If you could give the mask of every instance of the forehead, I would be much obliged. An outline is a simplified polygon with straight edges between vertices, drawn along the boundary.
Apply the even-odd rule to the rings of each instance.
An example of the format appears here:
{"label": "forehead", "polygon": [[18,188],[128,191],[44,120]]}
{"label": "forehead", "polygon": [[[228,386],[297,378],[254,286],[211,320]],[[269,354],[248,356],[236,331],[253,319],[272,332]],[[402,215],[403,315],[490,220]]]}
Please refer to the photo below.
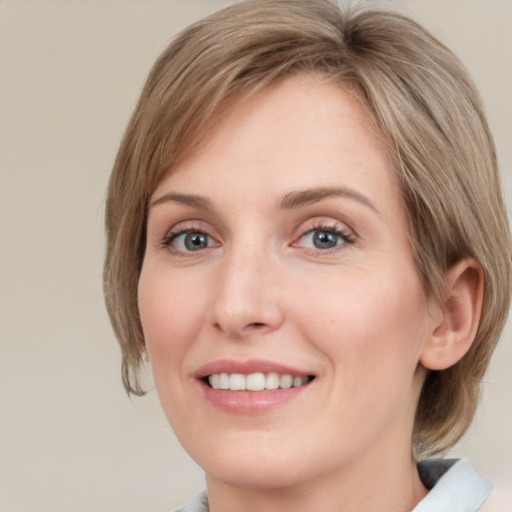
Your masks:
{"label": "forehead", "polygon": [[191,189],[211,193],[220,188],[219,193],[235,189],[256,193],[261,189],[270,195],[271,190],[284,194],[293,189],[306,189],[312,187],[347,185],[363,186],[368,193],[377,195],[381,191],[398,194],[387,147],[366,110],[354,94],[337,84],[321,80],[317,77],[304,74],[286,78],[248,97],[234,99],[226,103],[216,116],[198,148],[178,165],[161,181],[151,200],[169,188],[189,193]]}

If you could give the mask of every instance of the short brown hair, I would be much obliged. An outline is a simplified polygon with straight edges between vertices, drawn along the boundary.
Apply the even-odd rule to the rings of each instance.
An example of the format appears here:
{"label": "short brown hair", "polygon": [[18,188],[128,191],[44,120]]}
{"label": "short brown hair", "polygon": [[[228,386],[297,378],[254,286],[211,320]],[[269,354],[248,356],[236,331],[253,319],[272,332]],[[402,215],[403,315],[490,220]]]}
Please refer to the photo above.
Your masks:
{"label": "short brown hair", "polygon": [[415,22],[397,13],[364,9],[341,9],[331,0],[249,0],[235,4],[199,22],[179,34],[154,64],[121,143],[109,184],[106,207],[107,251],[104,272],[104,286],[107,308],[123,353],[122,376],[127,392],[144,394],[137,377],[145,349],[137,302],[137,286],[145,249],[145,234],[148,200],[160,180],[194,149],[211,126],[213,116],[228,99],[252,93],[282,77],[299,72],[313,73],[353,92],[361,100],[387,142],[409,219],[416,263],[426,296],[443,300],[445,273],[453,264],[465,258],[474,258],[482,267],[485,285],[482,316],[476,338],[470,350],[457,364],[445,370],[429,372],[418,404],[414,436],[418,455],[444,452],[457,441],[469,427],[478,403],[480,383],[507,316],[510,298],[510,236],[494,145],[479,94],[464,67],[453,53]]}

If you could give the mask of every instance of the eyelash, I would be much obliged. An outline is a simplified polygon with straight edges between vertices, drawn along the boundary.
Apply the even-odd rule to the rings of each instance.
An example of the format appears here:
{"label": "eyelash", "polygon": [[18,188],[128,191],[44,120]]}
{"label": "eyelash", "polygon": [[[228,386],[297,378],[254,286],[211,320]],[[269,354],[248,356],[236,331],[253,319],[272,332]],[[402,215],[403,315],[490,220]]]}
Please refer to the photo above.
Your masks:
{"label": "eyelash", "polygon": [[[190,234],[194,233],[204,235],[206,235],[209,239],[214,240],[214,238],[203,228],[186,227],[173,231],[169,232],[164,236],[159,245],[163,248],[168,250],[172,250],[173,253],[180,256],[185,256],[187,253],[187,251],[181,251],[172,247],[172,243],[180,236],[184,234]],[[188,251],[190,253],[195,251]]]}
{"label": "eyelash", "polygon": [[305,251],[313,251],[324,254],[328,254],[334,251],[340,250],[341,247],[346,244],[352,244],[355,242],[355,238],[352,234],[336,225],[331,225],[319,223],[308,229],[295,240],[298,240],[291,245],[294,246],[303,238],[307,235],[313,232],[322,232],[331,233],[338,236],[342,239],[342,243],[339,244],[331,248],[323,249],[316,249],[306,248]]}
{"label": "eyelash", "polygon": [[[339,250],[344,244],[354,244],[355,238],[352,234],[336,225],[331,225],[319,223],[309,228],[296,238],[296,241],[291,244],[292,247],[298,247],[298,241],[314,231],[321,232],[331,233],[341,238],[343,242],[331,248],[321,249],[303,248],[307,252],[312,252],[326,254]],[[199,228],[191,226],[173,231],[167,233],[162,239],[159,244],[162,248],[169,250],[173,250],[173,253],[180,256],[185,256],[195,251],[183,251],[172,247],[172,243],[180,236],[184,234],[190,234],[195,233],[204,235],[211,240],[215,239],[203,228]]]}

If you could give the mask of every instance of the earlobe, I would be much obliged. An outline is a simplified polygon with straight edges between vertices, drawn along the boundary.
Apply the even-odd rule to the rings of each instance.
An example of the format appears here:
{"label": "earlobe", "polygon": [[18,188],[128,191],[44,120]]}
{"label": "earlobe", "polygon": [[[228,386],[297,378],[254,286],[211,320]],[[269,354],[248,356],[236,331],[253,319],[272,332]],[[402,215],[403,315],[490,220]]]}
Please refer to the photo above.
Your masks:
{"label": "earlobe", "polygon": [[459,262],[449,269],[446,275],[447,295],[443,305],[439,306],[436,314],[431,317],[432,321],[429,338],[425,342],[420,358],[420,362],[425,368],[433,370],[440,370],[448,368],[458,362],[469,350],[475,338],[480,319],[483,297],[484,286],[482,269],[474,259],[467,259]]}

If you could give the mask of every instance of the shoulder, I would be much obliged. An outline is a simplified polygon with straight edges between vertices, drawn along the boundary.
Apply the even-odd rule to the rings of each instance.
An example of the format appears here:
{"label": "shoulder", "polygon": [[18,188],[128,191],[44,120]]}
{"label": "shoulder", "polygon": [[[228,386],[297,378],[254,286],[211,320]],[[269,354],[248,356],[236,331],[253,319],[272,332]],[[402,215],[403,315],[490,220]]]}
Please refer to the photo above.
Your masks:
{"label": "shoulder", "polygon": [[413,512],[478,512],[493,492],[493,486],[490,482],[479,475],[467,459],[432,459],[420,463],[417,468],[424,485],[431,490],[426,497],[416,507]]}
{"label": "shoulder", "polygon": [[189,503],[183,507],[177,510],[176,512],[209,512],[208,500],[206,492],[202,492],[202,493],[198,495]]}

